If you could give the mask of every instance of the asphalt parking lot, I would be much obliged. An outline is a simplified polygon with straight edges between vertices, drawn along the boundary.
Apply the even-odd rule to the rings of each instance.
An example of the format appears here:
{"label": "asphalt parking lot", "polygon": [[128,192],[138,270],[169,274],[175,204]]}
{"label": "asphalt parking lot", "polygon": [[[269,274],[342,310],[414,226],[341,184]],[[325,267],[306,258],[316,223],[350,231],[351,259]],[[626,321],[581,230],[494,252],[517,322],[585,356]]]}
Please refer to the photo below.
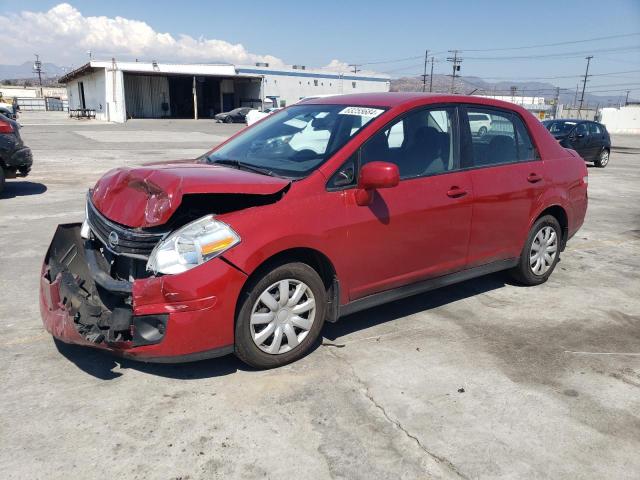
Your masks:
{"label": "asphalt parking lot", "polygon": [[549,282],[533,288],[514,286],[500,273],[354,314],[324,328],[324,344],[299,362],[272,371],[252,371],[232,357],[181,365],[155,365],[123,360],[85,348],[57,346],[42,328],[37,299],[41,261],[57,224],[81,220],[84,214],[84,193],[108,168],[157,160],[195,157],[242,127],[202,121],[137,120],[122,126],[66,119],[62,114],[26,113],[22,117],[24,140],[34,150],[35,166],[29,178],[9,181],[0,198],[0,445],[0,462],[5,478],[133,478],[172,479],[229,478],[340,478],[344,479],[451,478],[638,478],[640,443],[640,137],[614,136],[611,160],[607,169],[589,168],[590,205],[585,225],[569,244]]}

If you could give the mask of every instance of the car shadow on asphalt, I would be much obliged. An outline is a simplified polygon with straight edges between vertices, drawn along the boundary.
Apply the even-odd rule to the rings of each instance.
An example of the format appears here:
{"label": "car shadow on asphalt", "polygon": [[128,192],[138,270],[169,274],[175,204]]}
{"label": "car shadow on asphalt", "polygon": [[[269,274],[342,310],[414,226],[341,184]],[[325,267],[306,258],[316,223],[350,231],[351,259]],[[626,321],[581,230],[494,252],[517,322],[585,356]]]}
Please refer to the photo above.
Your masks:
{"label": "car shadow on asphalt", "polygon": [[[449,303],[500,288],[505,286],[507,277],[503,271],[389,303],[347,316],[334,323],[325,323],[322,334],[323,342],[316,342],[309,353],[321,347],[343,347],[338,343],[327,343],[326,339],[334,341],[346,335],[417,313],[427,311]],[[135,370],[152,375],[174,379],[193,380],[218,377],[228,375],[239,371],[258,371],[243,363],[233,355],[187,363],[171,364],[148,363],[121,358],[104,351],[88,347],[68,344],[54,340],[56,348],[64,357],[88,374],[103,380],[111,380],[121,377],[125,370]]]}
{"label": "car shadow on asphalt", "polygon": [[23,181],[10,181],[5,181],[4,190],[0,194],[0,199],[14,198],[21,196],[39,195],[47,191],[47,186],[39,182]]}
{"label": "car shadow on asphalt", "polygon": [[244,364],[233,355],[229,355],[222,357],[186,363],[171,364],[149,363],[122,358],[101,350],[83,346],[66,344],[60,341],[54,340],[56,347],[61,354],[81,370],[90,375],[103,380],[112,380],[120,377],[124,374],[123,370],[134,370],[156,376],[184,380],[194,380],[228,375],[239,370],[252,371],[250,367]]}
{"label": "car shadow on asphalt", "polygon": [[[377,325],[418,313],[423,312],[457,301],[504,287],[507,283],[511,283],[504,271],[488,275],[398,300],[343,317],[337,323],[326,323],[323,332],[324,338],[333,341],[352,333],[368,329]],[[341,347],[340,342],[324,345]]]}

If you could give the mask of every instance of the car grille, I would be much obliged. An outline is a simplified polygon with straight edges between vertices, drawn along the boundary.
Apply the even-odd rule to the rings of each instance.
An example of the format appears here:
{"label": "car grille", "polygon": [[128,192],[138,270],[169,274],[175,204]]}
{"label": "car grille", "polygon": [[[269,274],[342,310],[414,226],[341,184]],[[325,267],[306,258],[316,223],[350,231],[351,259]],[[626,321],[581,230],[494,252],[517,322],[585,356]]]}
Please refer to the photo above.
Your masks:
{"label": "car grille", "polygon": [[88,196],[87,201],[87,221],[91,230],[95,236],[108,250],[117,255],[121,255],[136,258],[147,259],[153,249],[161,239],[165,236],[167,232],[152,232],[142,231],[117,224],[109,220],[98,211]]}

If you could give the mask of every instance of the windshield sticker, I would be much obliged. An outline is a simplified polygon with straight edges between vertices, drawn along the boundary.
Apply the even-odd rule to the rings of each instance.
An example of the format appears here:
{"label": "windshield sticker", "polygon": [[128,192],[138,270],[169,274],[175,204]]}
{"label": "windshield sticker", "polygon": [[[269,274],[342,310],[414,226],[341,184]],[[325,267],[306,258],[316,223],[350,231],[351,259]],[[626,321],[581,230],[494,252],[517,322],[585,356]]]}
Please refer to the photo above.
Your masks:
{"label": "windshield sticker", "polygon": [[351,106],[345,108],[338,113],[341,115],[352,115],[364,117],[374,118],[378,116],[384,112],[384,110],[380,109],[364,107],[357,107]]}

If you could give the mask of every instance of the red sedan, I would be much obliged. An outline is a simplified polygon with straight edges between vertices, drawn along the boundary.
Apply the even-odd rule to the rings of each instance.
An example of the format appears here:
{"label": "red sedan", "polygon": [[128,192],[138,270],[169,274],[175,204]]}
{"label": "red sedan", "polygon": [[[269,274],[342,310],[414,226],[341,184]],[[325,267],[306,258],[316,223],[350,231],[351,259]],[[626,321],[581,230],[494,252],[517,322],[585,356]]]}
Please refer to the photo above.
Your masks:
{"label": "red sedan", "polygon": [[[563,148],[534,116],[514,104],[476,97],[403,93],[379,93],[318,98],[286,108],[249,127],[199,159],[111,170],[88,192],[85,223],[59,225],[42,268],[40,303],[45,328],[61,341],[99,347],[138,360],[180,362],[234,353],[247,363],[260,368],[277,367],[302,357],[318,339],[325,321],[333,322],[350,313],[492,272],[508,269],[522,285],[543,284],[553,271],[566,244],[583,223],[587,206],[587,171],[583,160],[573,151]],[[481,114],[490,126],[480,136],[470,125],[470,119]]]}

